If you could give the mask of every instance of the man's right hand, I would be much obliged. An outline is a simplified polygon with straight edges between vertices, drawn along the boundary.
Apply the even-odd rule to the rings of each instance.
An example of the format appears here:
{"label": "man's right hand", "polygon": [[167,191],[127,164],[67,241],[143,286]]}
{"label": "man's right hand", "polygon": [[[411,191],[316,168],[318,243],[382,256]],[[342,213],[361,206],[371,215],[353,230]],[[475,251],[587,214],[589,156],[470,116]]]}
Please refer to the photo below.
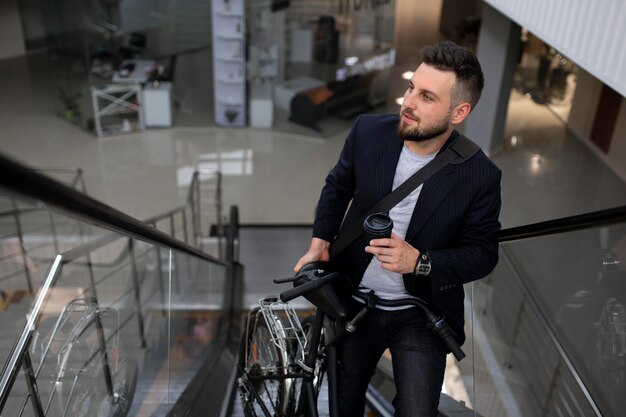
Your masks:
{"label": "man's right hand", "polygon": [[294,268],[294,272],[298,273],[302,267],[306,264],[318,261],[329,261],[330,257],[329,250],[330,246],[330,242],[324,240],[319,238],[313,237],[310,246],[306,253],[301,257],[297,263]]}

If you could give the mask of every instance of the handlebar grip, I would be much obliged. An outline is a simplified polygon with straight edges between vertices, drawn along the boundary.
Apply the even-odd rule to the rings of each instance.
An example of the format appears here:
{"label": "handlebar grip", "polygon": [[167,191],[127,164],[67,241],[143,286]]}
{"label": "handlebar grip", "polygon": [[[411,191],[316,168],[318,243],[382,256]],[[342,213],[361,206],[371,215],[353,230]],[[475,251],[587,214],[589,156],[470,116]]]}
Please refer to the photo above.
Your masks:
{"label": "handlebar grip", "polygon": [[438,317],[428,311],[427,316],[429,323],[429,327],[433,330],[436,335],[440,337],[448,348],[458,361],[460,361],[466,356],[452,335],[449,328],[442,317]]}
{"label": "handlebar grip", "polygon": [[292,282],[296,280],[298,278],[296,277],[288,277],[286,278],[279,278],[273,279],[273,282],[277,284]]}
{"label": "handlebar grip", "polygon": [[312,280],[296,287],[287,290],[281,293],[280,296],[281,301],[286,302],[290,301],[304,294],[317,288],[318,284],[318,281]]}
{"label": "handlebar grip", "polygon": [[466,356],[465,354],[458,344],[450,334],[447,334],[443,339],[444,342],[448,348],[450,350],[457,360],[457,361],[461,361]]}

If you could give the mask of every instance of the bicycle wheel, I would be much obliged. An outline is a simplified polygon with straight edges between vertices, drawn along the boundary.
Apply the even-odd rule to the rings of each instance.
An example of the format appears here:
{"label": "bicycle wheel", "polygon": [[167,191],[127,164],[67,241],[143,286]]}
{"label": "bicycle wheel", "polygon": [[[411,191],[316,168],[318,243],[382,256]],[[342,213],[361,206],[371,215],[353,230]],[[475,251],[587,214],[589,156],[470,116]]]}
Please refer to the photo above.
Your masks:
{"label": "bicycle wheel", "polygon": [[[272,339],[271,333],[262,315],[259,313],[254,317],[250,332],[248,332],[246,343],[242,352],[244,360],[242,370],[246,375],[248,393],[242,392],[242,404],[246,417],[257,417],[266,416],[266,409],[270,416],[282,417],[287,416],[290,405],[287,383],[285,379],[273,379],[272,376],[284,375],[288,369],[285,365],[288,361],[286,346],[278,346]],[[278,340],[284,344],[285,340]]]}
{"label": "bicycle wheel", "polygon": [[[37,378],[38,382],[52,399],[48,415],[70,415],[80,417],[121,417],[127,415],[135,392],[138,368],[129,348],[119,333],[117,312],[83,300],[76,300],[60,319],[58,328],[53,331],[57,318],[48,318],[40,323],[34,336],[31,352],[41,372]],[[112,399],[106,385],[100,336],[97,326],[97,320],[101,320],[106,341],[107,363],[110,374],[114,397]]]}

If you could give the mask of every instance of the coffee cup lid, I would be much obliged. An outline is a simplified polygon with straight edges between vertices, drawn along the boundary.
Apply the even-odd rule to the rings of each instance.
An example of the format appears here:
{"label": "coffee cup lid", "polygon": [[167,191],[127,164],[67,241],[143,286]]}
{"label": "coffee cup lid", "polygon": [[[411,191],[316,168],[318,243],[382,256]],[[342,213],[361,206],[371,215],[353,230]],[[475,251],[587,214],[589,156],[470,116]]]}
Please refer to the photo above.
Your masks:
{"label": "coffee cup lid", "polygon": [[375,213],[368,216],[365,220],[363,226],[365,230],[373,232],[386,232],[393,229],[393,222],[391,218],[385,213]]}

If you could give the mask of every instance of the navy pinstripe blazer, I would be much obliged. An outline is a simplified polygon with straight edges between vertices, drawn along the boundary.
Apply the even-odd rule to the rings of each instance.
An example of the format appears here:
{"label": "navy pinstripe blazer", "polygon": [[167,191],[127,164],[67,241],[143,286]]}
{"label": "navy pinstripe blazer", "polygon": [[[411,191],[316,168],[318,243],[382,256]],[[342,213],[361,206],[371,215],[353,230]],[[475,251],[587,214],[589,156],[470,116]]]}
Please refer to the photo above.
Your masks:
{"label": "navy pinstripe blazer", "polygon": [[[412,216],[405,240],[421,251],[428,251],[431,258],[432,270],[429,278],[419,278],[411,274],[404,275],[405,287],[409,293],[428,301],[445,314],[460,344],[464,341],[463,284],[483,277],[492,271],[498,260],[498,246],[496,235],[500,228],[498,218],[501,204],[500,193],[501,171],[480,151],[469,159],[458,165],[449,164],[427,180],[424,184]],[[328,175],[319,200],[314,225],[313,235],[330,242],[347,230],[381,199],[391,192],[397,163],[403,146],[403,140],[397,135],[398,115],[362,115],[357,119],[346,140],[338,162]],[[348,274],[357,286],[369,262],[369,256],[363,251],[367,243],[362,235],[332,260],[337,269]],[[442,149],[444,149],[459,135],[455,130]]]}

